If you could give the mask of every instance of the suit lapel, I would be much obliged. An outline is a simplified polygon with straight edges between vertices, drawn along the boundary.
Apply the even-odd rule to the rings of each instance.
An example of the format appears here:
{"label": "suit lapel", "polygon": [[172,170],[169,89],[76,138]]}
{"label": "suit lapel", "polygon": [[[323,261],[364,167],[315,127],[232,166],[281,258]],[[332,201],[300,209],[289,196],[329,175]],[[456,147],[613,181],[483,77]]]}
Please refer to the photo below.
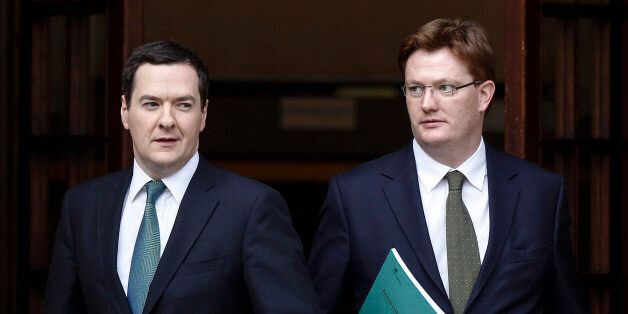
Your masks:
{"label": "suit lapel", "polygon": [[420,195],[415,161],[413,157],[412,146],[409,145],[399,153],[398,158],[394,160],[383,170],[382,174],[393,180],[384,187],[384,192],[401,228],[412,247],[423,268],[438,289],[438,296],[433,294],[436,291],[427,291],[438,304],[444,309],[450,306],[448,300],[439,272],[434,255],[425,218]]}
{"label": "suit lapel", "polygon": [[167,244],[163,254],[160,260],[154,277],[151,283],[144,308],[144,313],[149,313],[161,295],[209,219],[217,205],[218,199],[210,193],[210,189],[215,186],[214,170],[205,159],[200,158],[197,169],[188,186],[179,208],[176,219]]}
{"label": "suit lapel", "polygon": [[469,299],[468,306],[474,301],[487,281],[501,255],[508,236],[516,208],[519,194],[519,188],[513,181],[517,174],[517,170],[512,168],[512,166],[507,160],[507,156],[486,144],[487,170],[489,189],[489,210],[490,222],[489,241],[484,260],[482,264],[478,278]]}
{"label": "suit lapel", "polygon": [[119,313],[131,313],[128,302],[117,272],[117,262],[118,240],[119,231],[124,199],[131,180],[132,171],[129,168],[124,175],[122,180],[120,180],[113,185],[111,189],[104,191],[103,200],[100,204],[97,210],[97,243],[99,250],[100,259],[106,285],[113,300],[115,307]]}

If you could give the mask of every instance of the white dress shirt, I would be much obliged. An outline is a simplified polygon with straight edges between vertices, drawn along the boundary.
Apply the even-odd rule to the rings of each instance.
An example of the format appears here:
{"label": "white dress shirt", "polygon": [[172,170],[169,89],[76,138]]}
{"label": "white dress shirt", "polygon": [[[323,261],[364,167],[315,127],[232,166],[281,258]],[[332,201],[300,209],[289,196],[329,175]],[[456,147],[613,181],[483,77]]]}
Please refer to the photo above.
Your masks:
{"label": "white dress shirt", "polygon": [[[133,173],[131,182],[125,198],[120,225],[117,260],[117,272],[125,292],[127,293],[130,268],[135,244],[145,209],[147,194],[145,184],[152,180],[139,166],[134,160]],[[185,166],[171,176],[161,179],[167,187],[155,202],[156,212],[159,225],[160,237],[160,256],[162,255],[170,235],[182,200],[188,185],[199,163],[199,156],[197,151],[194,156],[189,160]]]}
{"label": "white dress shirt", "polygon": [[431,242],[441,278],[448,295],[449,293],[446,234],[446,201],[449,190],[447,181],[444,177],[449,171],[458,170],[466,177],[462,189],[462,199],[470,215],[476,234],[481,262],[483,262],[488,243],[490,223],[489,216],[489,195],[487,179],[486,155],[484,141],[482,138],[480,144],[475,153],[466,160],[456,169],[439,163],[425,153],[415,140],[413,140],[413,147],[419,183],[421,200]]}

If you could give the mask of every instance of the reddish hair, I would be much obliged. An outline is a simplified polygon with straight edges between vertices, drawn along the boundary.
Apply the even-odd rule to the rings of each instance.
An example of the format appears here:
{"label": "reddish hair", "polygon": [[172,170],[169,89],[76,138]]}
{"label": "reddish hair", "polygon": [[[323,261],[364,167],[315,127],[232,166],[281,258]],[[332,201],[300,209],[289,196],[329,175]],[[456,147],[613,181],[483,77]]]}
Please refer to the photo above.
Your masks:
{"label": "reddish hair", "polygon": [[471,75],[477,80],[495,80],[495,60],[494,51],[489,41],[488,35],[481,25],[475,21],[459,18],[454,20],[448,19],[436,19],[424,25],[414,33],[410,35],[402,42],[398,56],[398,64],[403,76],[405,77],[405,69],[407,61],[414,52],[421,49],[428,51],[434,51],[444,47],[448,48],[461,60],[466,64]]}

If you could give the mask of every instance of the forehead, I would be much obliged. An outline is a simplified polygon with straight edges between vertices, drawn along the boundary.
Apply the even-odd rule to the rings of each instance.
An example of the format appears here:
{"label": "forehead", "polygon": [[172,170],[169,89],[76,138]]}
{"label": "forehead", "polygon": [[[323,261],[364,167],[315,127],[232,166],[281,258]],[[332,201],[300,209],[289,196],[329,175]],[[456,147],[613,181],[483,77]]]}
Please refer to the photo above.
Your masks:
{"label": "forehead", "polygon": [[191,65],[184,63],[167,64],[159,65],[144,63],[138,67],[134,77],[133,91],[134,95],[140,96],[144,94],[148,94],[156,96],[175,94],[191,94],[198,97],[199,93],[198,78],[196,71]]}
{"label": "forehead", "polygon": [[467,66],[460,58],[458,58],[449,48],[445,47],[437,50],[431,51],[420,49],[411,54],[406,64],[405,73],[405,77],[406,81],[431,82],[439,80],[468,80],[472,78]]}

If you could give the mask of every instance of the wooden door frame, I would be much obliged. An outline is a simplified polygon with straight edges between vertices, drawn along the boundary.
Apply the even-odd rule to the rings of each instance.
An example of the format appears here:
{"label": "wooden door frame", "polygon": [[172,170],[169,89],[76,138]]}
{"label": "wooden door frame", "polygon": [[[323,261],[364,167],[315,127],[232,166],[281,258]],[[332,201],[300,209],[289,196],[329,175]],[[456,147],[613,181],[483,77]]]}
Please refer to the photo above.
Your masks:
{"label": "wooden door frame", "polygon": [[108,28],[108,72],[106,85],[107,101],[107,135],[108,139],[107,160],[107,166],[110,171],[130,166],[132,162],[132,145],[129,133],[123,129],[120,118],[121,92],[121,83],[120,76],[125,62],[134,48],[141,44],[143,40],[143,0],[121,0],[113,2],[107,13],[110,16],[119,16],[122,20],[121,24],[109,23]]}
{"label": "wooden door frame", "polygon": [[[579,213],[572,217],[572,226],[577,228],[579,218],[583,224],[598,222],[602,224],[588,230],[591,234],[580,237],[577,230],[574,245],[596,247],[583,253],[586,260],[582,265],[597,264],[600,256],[606,258],[602,263],[606,265],[601,272],[582,268],[591,299],[595,301],[593,312],[618,312],[628,310],[628,300],[624,297],[628,293],[628,233],[620,231],[628,227],[628,194],[621,192],[628,190],[628,98],[628,43],[627,0],[610,0],[606,6],[593,4],[571,4],[536,1],[506,1],[506,11],[505,90],[505,150],[524,159],[538,162],[541,145],[539,115],[541,103],[541,22],[544,15],[552,16],[556,13],[573,15],[569,18],[602,18],[610,21],[610,56],[602,66],[614,65],[609,75],[610,119],[601,122],[610,127],[610,135],[580,139],[572,134],[554,142],[601,152],[610,159],[611,174],[606,187],[610,201],[601,210]],[[577,193],[594,193],[585,189]],[[570,195],[571,200],[580,200],[574,195]],[[598,111],[593,118],[601,118]],[[571,204],[575,207],[582,204]]]}
{"label": "wooden door frame", "polygon": [[1,254],[0,261],[0,313],[17,313],[17,281],[18,249],[17,244],[18,229],[18,216],[17,212],[18,204],[18,146],[20,135],[17,121],[20,95],[19,84],[20,76],[19,69],[20,59],[19,48],[16,43],[20,28],[20,0],[8,0],[0,2],[0,70],[0,120],[0,181],[0,250]]}
{"label": "wooden door frame", "polygon": [[519,157],[533,161],[538,161],[538,145],[539,131],[538,112],[540,104],[540,17],[539,1],[522,1],[507,1],[506,6],[505,47],[505,64],[504,71],[505,75],[504,146],[506,151]]}
{"label": "wooden door frame", "polygon": [[[0,63],[2,70],[0,74],[0,171],[2,175],[0,187],[0,266],[0,313],[38,313],[40,309],[31,307],[29,291],[33,279],[30,272],[28,258],[30,247],[29,231],[30,225],[30,154],[31,146],[30,139],[31,127],[30,114],[32,35],[32,1],[8,0],[0,3]],[[113,171],[119,168],[130,160],[130,141],[124,139],[126,135],[121,126],[119,117],[120,95],[120,74],[123,63],[133,47],[141,43],[143,31],[143,0],[112,0],[101,2],[106,6],[107,26],[107,60],[106,101],[107,171]],[[80,2],[68,3],[80,5]]]}

